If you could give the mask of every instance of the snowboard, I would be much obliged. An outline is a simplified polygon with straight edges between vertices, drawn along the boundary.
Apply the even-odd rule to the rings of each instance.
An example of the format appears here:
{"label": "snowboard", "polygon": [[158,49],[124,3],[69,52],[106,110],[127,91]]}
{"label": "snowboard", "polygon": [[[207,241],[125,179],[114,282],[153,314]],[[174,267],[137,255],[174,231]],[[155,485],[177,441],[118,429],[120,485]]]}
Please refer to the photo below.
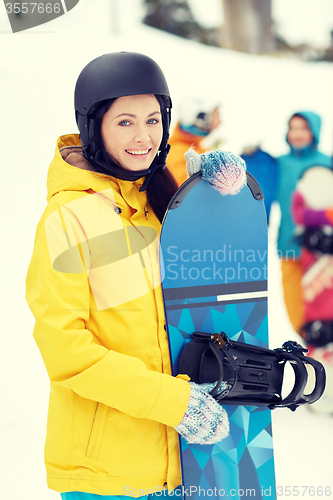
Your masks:
{"label": "snowboard", "polygon": [[[163,295],[173,376],[177,375],[182,350],[195,331],[212,333],[224,331],[229,339],[263,347],[268,347],[267,288],[267,221],[262,192],[258,184],[251,174],[247,173],[247,184],[235,195],[222,195],[203,179],[200,171],[185,182],[171,200],[162,225],[161,236],[161,262]],[[251,495],[256,498],[276,498],[271,418],[271,411],[265,407],[224,405],[228,414],[230,426],[230,435],[215,445],[199,445],[189,444],[180,436],[180,448],[184,499],[196,500],[204,496],[220,499],[228,496],[238,499]]]}
{"label": "snowboard", "polygon": [[[304,315],[305,323],[319,321],[333,321],[333,255],[328,253],[307,250],[304,246],[301,251],[301,262],[303,275],[302,282],[304,309]],[[307,206],[312,209],[317,210],[325,210],[333,207],[333,173],[331,169],[320,166],[315,166],[306,170],[297,184],[297,191],[302,195]],[[328,225],[327,227],[322,227],[318,226],[318,230],[328,235],[333,233],[332,227]],[[312,237],[317,237],[314,233]],[[305,228],[299,228],[301,231]],[[314,232],[317,228],[313,228]]]}

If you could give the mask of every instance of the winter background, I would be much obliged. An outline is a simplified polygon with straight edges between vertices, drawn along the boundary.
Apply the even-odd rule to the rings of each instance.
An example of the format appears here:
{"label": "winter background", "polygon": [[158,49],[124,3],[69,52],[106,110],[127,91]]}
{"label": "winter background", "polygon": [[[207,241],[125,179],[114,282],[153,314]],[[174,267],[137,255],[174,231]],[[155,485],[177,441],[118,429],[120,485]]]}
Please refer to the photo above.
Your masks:
{"label": "winter background", "polygon": [[[177,107],[186,95],[208,96],[221,104],[223,148],[239,154],[244,145],[260,142],[263,148],[275,156],[288,151],[285,141],[286,123],[291,114],[300,109],[313,109],[323,117],[321,150],[332,155],[333,121],[333,66],[329,63],[313,63],[263,56],[247,55],[196,43],[144,26],[140,22],[143,13],[140,0],[99,0],[95,2],[81,0],[77,6],[67,14],[49,23],[24,32],[12,34],[3,4],[0,5],[1,85],[1,166],[2,192],[1,196],[2,234],[1,318],[3,342],[1,368],[1,465],[0,498],[4,500],[45,500],[60,499],[59,495],[46,487],[43,454],[49,385],[42,359],[32,337],[34,320],[25,300],[25,277],[32,251],[36,225],[46,204],[46,176],[58,135],[77,131],[73,111],[73,91],[77,76],[86,63],[103,53],[122,50],[143,52],[158,61],[166,76],[174,103],[173,124],[177,118]],[[333,487],[332,471],[333,455],[333,417],[315,415],[305,408],[299,408],[295,414],[286,409],[273,411],[273,429],[277,485],[295,487],[303,498],[318,496],[311,490],[304,495],[300,486]],[[332,0],[274,0],[274,15],[283,33],[296,41],[309,40],[318,44],[329,44],[329,30],[333,28]],[[279,263],[276,256],[275,239],[279,213],[275,206],[269,236],[269,318],[271,347],[279,347],[286,339],[297,339],[287,319],[281,291]],[[197,15],[209,26],[221,16],[218,0],[190,0]]]}

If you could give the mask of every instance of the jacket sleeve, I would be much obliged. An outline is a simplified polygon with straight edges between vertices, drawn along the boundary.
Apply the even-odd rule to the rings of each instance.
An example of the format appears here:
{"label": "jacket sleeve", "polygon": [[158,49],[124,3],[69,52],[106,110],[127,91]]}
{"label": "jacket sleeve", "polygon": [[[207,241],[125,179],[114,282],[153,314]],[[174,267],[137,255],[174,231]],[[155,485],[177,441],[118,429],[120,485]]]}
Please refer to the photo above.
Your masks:
{"label": "jacket sleeve", "polygon": [[176,377],[148,369],[143,361],[136,357],[109,350],[103,346],[87,327],[90,311],[89,281],[83,265],[82,254],[79,258],[81,270],[77,268],[75,272],[59,272],[55,270],[50,259],[45,231],[45,225],[42,221],[38,226],[34,250],[27,277],[27,301],[35,317],[34,337],[42,355],[50,379],[52,383],[75,392],[82,397],[102,403],[134,417],[154,420],[173,427],[179,424],[186,410],[190,395],[190,386],[187,378]]}

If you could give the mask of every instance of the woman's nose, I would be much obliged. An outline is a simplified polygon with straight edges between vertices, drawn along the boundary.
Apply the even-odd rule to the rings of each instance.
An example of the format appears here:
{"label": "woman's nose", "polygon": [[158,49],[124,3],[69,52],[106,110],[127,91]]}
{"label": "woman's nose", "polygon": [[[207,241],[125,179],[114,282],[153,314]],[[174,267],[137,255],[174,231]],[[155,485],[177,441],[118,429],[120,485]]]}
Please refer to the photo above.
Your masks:
{"label": "woman's nose", "polygon": [[150,136],[147,129],[145,125],[138,125],[135,132],[135,140],[138,142],[146,143],[147,142],[150,140]]}

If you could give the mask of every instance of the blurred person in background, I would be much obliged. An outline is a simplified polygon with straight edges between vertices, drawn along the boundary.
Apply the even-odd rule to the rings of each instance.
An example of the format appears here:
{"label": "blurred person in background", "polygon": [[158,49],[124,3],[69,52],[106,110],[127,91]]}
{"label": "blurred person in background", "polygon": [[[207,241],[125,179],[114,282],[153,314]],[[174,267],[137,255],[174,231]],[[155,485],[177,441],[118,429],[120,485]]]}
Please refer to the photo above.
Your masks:
{"label": "blurred person in background", "polygon": [[319,361],[324,365],[326,373],[326,388],[322,398],[311,409],[318,412],[333,415],[333,170],[319,165],[315,165],[306,169],[298,182],[292,198],[292,213],[297,229],[297,239],[301,247],[300,261],[302,268],[302,283],[304,314],[301,334],[305,341],[310,355]]}
{"label": "blurred person in background", "polygon": [[321,125],[321,119],[319,115],[311,111],[301,111],[293,114],[289,120],[286,140],[290,148],[290,152],[277,158],[278,175],[277,186],[277,200],[280,206],[281,214],[277,245],[278,254],[281,259],[282,281],[285,304],[290,321],[296,332],[300,333],[304,322],[303,294],[301,285],[302,271],[300,260],[300,246],[295,237],[295,225],[292,218],[291,207],[292,194],[296,187],[296,183],[304,171],[312,165],[331,166],[332,159],[318,150]]}
{"label": "blurred person in background", "polygon": [[179,119],[169,139],[169,143],[171,147],[167,160],[167,167],[176,180],[179,186],[185,182],[188,176],[186,170],[186,164],[184,154],[191,146],[199,154],[203,153],[208,150],[217,149],[220,144],[220,140],[215,144],[211,144],[208,138],[221,124],[220,112],[219,105],[215,102],[209,102],[202,99],[191,98],[184,101],[180,107]]}

